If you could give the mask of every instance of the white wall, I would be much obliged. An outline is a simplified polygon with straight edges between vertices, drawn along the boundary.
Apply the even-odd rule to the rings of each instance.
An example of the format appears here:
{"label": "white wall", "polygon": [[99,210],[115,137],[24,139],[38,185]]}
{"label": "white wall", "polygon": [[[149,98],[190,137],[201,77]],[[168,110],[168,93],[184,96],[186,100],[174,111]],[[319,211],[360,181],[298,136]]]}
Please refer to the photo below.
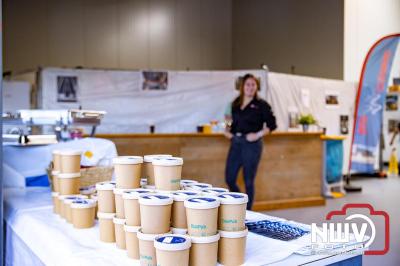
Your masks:
{"label": "white wall", "polygon": [[61,66],[70,67],[81,66],[89,68],[141,69],[152,68],[181,69],[231,69],[231,0],[113,0],[3,0],[4,26],[4,69],[15,71],[33,69],[39,66]]}
{"label": "white wall", "polygon": [[345,0],[344,11],[344,81],[358,81],[364,59],[371,46],[380,38],[386,35],[400,32],[400,0]]}

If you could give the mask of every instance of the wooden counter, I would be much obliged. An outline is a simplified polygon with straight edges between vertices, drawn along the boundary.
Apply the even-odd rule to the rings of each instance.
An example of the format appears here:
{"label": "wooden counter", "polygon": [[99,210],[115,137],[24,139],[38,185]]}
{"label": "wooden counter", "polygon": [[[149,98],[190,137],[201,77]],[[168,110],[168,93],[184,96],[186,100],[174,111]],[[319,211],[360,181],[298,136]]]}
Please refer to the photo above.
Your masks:
{"label": "wooden counter", "polygon": [[[264,142],[264,148],[256,179],[256,192],[254,210],[261,210],[322,205],[326,202],[321,195],[321,180],[323,161],[323,147],[320,133],[277,132],[265,137]],[[226,187],[224,180],[225,164],[230,142],[221,134],[207,134],[186,133],[182,134],[97,134],[96,137],[109,139],[116,144],[119,155],[171,154],[185,158],[182,176],[186,179],[193,179],[203,182],[210,183],[214,186]],[[238,179],[242,192],[244,187],[241,174]]]}

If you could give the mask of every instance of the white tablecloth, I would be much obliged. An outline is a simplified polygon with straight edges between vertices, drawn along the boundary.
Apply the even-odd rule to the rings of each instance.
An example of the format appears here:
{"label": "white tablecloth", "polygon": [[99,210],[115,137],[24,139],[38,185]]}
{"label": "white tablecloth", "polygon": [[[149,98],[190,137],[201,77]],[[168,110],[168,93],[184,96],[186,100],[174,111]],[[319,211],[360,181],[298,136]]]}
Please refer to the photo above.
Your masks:
{"label": "white tablecloth", "polygon": [[[28,188],[26,189],[8,189],[4,190],[5,206],[5,219],[7,227],[6,258],[7,265],[93,265],[97,266],[108,265],[139,265],[139,261],[128,258],[124,250],[117,249],[114,243],[103,243],[99,239],[98,225],[88,229],[75,229],[63,219],[52,212],[52,206],[49,188]],[[289,242],[276,240],[251,233],[249,233],[247,240],[245,265],[264,265],[282,260],[290,256],[308,257],[303,262],[315,260],[310,256],[291,255],[296,251],[309,244],[307,237]],[[282,220],[282,219],[248,211],[246,219],[257,219]],[[314,257],[320,259],[322,256]]]}

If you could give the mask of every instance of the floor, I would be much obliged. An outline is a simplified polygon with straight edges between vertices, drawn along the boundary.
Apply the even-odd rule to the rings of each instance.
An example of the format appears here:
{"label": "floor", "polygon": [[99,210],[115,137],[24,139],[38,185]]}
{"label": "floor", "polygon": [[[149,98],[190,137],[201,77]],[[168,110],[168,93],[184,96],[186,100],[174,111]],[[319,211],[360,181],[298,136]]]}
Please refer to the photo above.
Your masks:
{"label": "floor", "polygon": [[[363,187],[361,192],[348,193],[345,197],[337,199],[328,199],[325,206],[317,207],[299,208],[264,212],[267,214],[309,224],[314,222],[318,224],[324,222],[326,214],[333,210],[340,210],[345,203],[368,203],[372,205],[375,210],[380,210],[385,211],[389,214],[390,220],[390,248],[387,254],[379,256],[364,256],[363,265],[367,266],[378,265],[400,265],[400,187],[400,177],[390,177],[382,179],[372,178],[359,178],[351,182],[354,185]],[[376,239],[370,249],[381,249],[384,245],[384,219],[378,216],[374,217],[370,216],[376,227]],[[356,210],[348,213],[357,213],[368,214],[367,210]]]}

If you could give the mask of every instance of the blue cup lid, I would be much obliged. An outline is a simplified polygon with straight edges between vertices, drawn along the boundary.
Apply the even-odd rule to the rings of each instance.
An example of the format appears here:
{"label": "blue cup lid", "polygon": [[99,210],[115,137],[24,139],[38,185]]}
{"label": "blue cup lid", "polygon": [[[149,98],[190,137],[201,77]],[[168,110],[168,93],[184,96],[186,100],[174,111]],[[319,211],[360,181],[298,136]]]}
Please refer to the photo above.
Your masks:
{"label": "blue cup lid", "polygon": [[154,246],[156,249],[168,251],[177,251],[189,249],[191,246],[191,240],[188,236],[173,234],[167,234],[165,235],[161,235],[156,237],[154,241]]}

